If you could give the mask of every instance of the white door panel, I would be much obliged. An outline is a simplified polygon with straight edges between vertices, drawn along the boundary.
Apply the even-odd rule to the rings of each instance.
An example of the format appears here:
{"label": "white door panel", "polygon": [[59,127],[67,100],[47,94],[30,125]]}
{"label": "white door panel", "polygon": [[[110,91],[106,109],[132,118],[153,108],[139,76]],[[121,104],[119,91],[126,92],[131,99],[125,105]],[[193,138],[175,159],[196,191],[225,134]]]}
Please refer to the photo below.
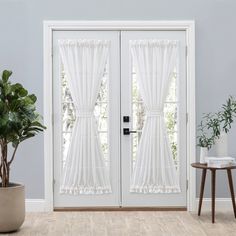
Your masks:
{"label": "white door panel", "polygon": [[[53,85],[54,89],[53,93],[54,97],[53,105],[54,109],[54,190],[54,207],[76,207],[99,206],[118,206],[120,199],[120,179],[119,175],[120,171],[120,162],[119,133],[120,129],[119,125],[120,109],[119,93],[120,79],[120,75],[119,56],[120,58],[119,42],[120,32],[115,31],[111,32],[107,31],[55,31],[53,35]],[[83,195],[68,195],[59,193],[60,187],[60,179],[62,171],[63,159],[65,159],[71,132],[71,128],[70,119],[73,120],[73,108],[67,87],[66,86],[66,80],[60,60],[58,41],[60,39],[89,39],[110,40],[110,51],[107,65],[102,82],[103,96],[99,96],[95,108],[94,112],[98,122],[99,132],[106,163],[110,168],[110,177],[112,190],[112,194],[91,195],[93,194]]]}
{"label": "white door panel", "polygon": [[[128,116],[131,118],[129,123],[122,122],[121,128],[130,128],[128,129],[138,132],[128,135],[122,135],[121,142],[122,184],[122,206],[156,206],[160,207],[177,206],[186,207],[186,46],[185,31],[122,31],[121,34],[121,112],[121,116]],[[133,68],[131,55],[129,45],[130,40],[143,40],[145,39],[158,39],[179,40],[180,44],[179,66],[179,74],[178,79],[174,82],[172,82],[172,90],[169,95],[170,101],[166,102],[166,109],[164,109],[164,113],[170,115],[173,109],[177,109],[177,114],[176,126],[172,129],[177,128],[175,137],[170,137],[170,141],[173,140],[172,151],[175,152],[176,162],[176,168],[178,168],[180,181],[181,193],[172,193],[168,194],[164,193],[153,194],[135,193],[130,193],[130,181],[138,144],[140,138],[145,117],[145,110],[140,101],[140,98],[137,85],[136,75]],[[173,89],[176,88],[176,100],[170,98],[173,97]],[[166,122],[172,122],[170,118]],[[177,147],[177,151],[173,150]]]}

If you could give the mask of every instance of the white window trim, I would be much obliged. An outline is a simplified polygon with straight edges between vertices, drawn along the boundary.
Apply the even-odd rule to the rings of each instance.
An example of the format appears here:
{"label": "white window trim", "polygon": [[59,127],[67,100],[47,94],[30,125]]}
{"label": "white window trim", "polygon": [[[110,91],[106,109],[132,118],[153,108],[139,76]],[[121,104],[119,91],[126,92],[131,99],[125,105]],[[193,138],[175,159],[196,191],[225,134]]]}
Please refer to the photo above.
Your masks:
{"label": "white window trim", "polygon": [[45,202],[44,211],[53,211],[54,206],[53,201],[53,96],[52,92],[53,86],[52,81],[53,77],[52,64],[52,49],[53,51],[52,39],[53,31],[60,30],[182,30],[186,32],[187,52],[187,113],[188,117],[187,130],[187,179],[188,183],[187,198],[187,207],[188,211],[195,211],[196,189],[196,170],[189,165],[196,160],[196,139],[195,102],[195,22],[191,20],[192,21],[44,21],[44,123],[47,127],[47,129],[44,133],[44,156]]}

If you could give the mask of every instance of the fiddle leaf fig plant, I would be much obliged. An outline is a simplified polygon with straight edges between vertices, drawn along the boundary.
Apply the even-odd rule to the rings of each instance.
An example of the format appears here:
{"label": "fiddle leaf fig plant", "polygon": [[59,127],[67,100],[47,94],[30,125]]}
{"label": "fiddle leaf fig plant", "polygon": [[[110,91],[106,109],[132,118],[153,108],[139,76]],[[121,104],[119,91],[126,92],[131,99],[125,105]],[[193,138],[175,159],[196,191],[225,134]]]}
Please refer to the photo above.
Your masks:
{"label": "fiddle leaf fig plant", "polygon": [[[20,143],[28,139],[33,137],[40,132],[47,128],[41,123],[41,117],[36,111],[35,103],[37,99],[34,94],[29,94],[28,92],[21,84],[17,83],[15,84],[11,83],[9,79],[13,72],[7,70],[3,70],[2,77],[0,80],[0,144],[1,150],[0,171],[0,175],[1,187],[8,187],[10,179],[10,167],[15,157],[16,152],[18,147]],[[10,143],[13,148],[13,152],[9,157],[8,152],[8,147]]]}

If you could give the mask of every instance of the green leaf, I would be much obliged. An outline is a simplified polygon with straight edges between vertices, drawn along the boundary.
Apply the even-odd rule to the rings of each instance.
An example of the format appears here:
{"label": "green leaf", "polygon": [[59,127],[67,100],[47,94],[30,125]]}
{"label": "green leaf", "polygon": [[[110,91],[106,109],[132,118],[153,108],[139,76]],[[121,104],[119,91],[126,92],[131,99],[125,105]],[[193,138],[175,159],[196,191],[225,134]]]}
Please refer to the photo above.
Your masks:
{"label": "green leaf", "polygon": [[22,87],[22,88],[19,89],[18,93],[20,97],[24,97],[28,95],[28,91]]}
{"label": "green leaf", "polygon": [[27,135],[20,138],[20,142],[22,142],[26,140],[35,136],[35,133],[28,133]]}
{"label": "green leaf", "polygon": [[12,71],[6,70],[4,70],[2,74],[2,79],[4,83],[6,83],[11,75],[12,75]]}
{"label": "green leaf", "polygon": [[4,84],[3,89],[5,97],[6,96],[12,92],[12,89],[10,84],[8,83],[6,84]]}
{"label": "green leaf", "polygon": [[32,101],[34,104],[37,100],[37,97],[33,94],[32,94],[28,96]]}
{"label": "green leaf", "polygon": [[36,126],[37,128],[37,126],[42,128],[45,129],[47,128],[39,122],[37,121],[34,122],[33,121],[31,125],[34,126]]}
{"label": "green leaf", "polygon": [[17,83],[12,85],[12,90],[16,92],[20,90],[23,86],[21,84]]}

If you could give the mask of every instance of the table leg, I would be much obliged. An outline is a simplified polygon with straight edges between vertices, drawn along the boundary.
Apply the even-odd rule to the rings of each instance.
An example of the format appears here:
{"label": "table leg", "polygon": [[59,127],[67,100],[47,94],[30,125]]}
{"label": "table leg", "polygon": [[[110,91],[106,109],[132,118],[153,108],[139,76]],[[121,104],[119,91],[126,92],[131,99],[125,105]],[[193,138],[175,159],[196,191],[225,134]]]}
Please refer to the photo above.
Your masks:
{"label": "table leg", "polygon": [[212,199],[212,223],[215,223],[215,184],[216,174],[216,170],[212,169],[211,172],[211,180],[212,184],[211,182]]}
{"label": "table leg", "polygon": [[234,213],[235,219],[236,217],[236,212],[235,197],[233,183],[232,174],[230,169],[228,169],[227,172],[229,184],[231,195],[232,202]]}
{"label": "table leg", "polygon": [[199,205],[198,210],[198,217],[199,215],[200,217],[202,204],[204,192],[205,182],[206,177],[207,169],[203,169],[202,172],[201,182],[200,193]]}

